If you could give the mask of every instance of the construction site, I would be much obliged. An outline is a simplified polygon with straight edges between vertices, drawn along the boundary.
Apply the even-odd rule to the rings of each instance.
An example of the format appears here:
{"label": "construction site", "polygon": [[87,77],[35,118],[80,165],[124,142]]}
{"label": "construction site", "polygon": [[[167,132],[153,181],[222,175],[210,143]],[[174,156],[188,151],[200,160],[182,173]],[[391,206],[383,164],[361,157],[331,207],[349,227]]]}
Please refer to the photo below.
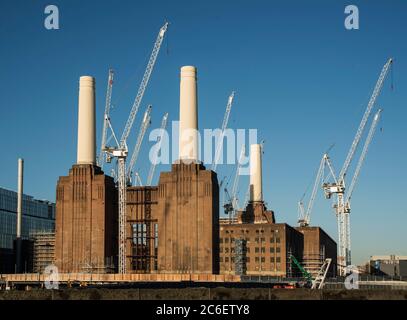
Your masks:
{"label": "construction site", "polygon": [[[95,95],[96,82],[93,76],[87,75],[79,77],[77,160],[56,182],[55,230],[32,233],[28,250],[22,250],[26,241],[21,236],[23,181],[23,165],[20,159],[15,249],[15,272],[0,273],[0,290],[44,288],[47,281],[57,282],[59,287],[74,295],[87,294],[71,289],[77,287],[98,290],[98,298],[109,298],[113,289],[129,298],[142,299],[180,298],[169,293],[171,288],[185,288],[183,299],[221,298],[240,299],[260,297],[264,299],[290,299],[286,290],[269,291],[272,289],[297,289],[299,299],[327,299],[327,295],[336,299],[335,292],[345,289],[345,279],[351,272],[360,272],[352,267],[350,217],[352,195],[382,112],[376,102],[393,62],[392,57],[384,62],[371,96],[342,167],[337,172],[333,167],[328,150],[322,156],[308,201],[301,199],[298,204],[299,212],[298,225],[292,226],[281,220],[278,212],[268,207],[263,194],[263,153],[268,150],[261,142],[241,147],[239,160],[235,166],[231,188],[225,187],[216,172],[225,133],[235,97],[235,91],[228,97],[221,129],[221,135],[212,164],[204,164],[199,157],[199,112],[205,111],[198,109],[198,67],[189,65],[180,67],[179,116],[179,139],[179,154],[169,171],[160,171],[157,185],[151,184],[157,168],[156,159],[152,159],[147,181],[143,186],[136,169],[141,146],[151,122],[151,104],[146,108],[139,128],[134,127],[135,117],[140,116],[142,101],[169,25],[165,23],[159,30],[140,85],[121,135],[113,126],[110,112],[115,74],[111,68],[108,72],[104,114],[96,114]],[[337,221],[338,235],[329,235],[323,227],[310,223],[317,191],[323,190],[325,197],[331,202]],[[358,284],[365,296],[373,289],[393,289],[397,298],[406,299],[407,279],[389,282],[360,277]],[[246,153],[250,159],[250,182],[244,204],[239,203],[237,194],[242,158]],[[135,150],[128,150],[128,136],[138,128]],[[104,120],[99,147],[96,140],[96,119]],[[160,130],[167,128],[168,112],[162,115]],[[123,291],[138,287],[138,296]],[[354,172],[350,173],[350,164],[357,160]],[[40,290],[33,290],[29,295],[41,295]],[[24,262],[29,260],[31,268],[24,267]],[[219,288],[208,293],[205,288]],[[359,159],[354,159],[361,146]],[[175,81],[178,75],[174,74],[170,81]],[[246,294],[249,287],[252,297]]]}

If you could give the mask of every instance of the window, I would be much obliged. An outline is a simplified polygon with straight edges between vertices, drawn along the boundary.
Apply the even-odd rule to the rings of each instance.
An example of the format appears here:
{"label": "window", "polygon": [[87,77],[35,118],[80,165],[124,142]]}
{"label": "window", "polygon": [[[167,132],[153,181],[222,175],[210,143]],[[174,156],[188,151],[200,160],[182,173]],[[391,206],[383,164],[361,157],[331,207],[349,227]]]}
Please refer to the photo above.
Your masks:
{"label": "window", "polygon": [[276,260],[277,263],[280,263],[281,262],[281,258],[279,257],[277,257]]}
{"label": "window", "polygon": [[276,252],[279,253],[281,252],[281,248],[280,247],[276,247]]}
{"label": "window", "polygon": [[265,261],[265,257],[261,257],[261,262],[264,263]]}
{"label": "window", "polygon": [[259,237],[255,238],[255,242],[258,243],[259,243],[259,238],[257,238]]}
{"label": "window", "polygon": [[246,249],[247,253],[250,253],[250,247],[247,247],[247,251]]}
{"label": "window", "polygon": [[280,238],[278,236],[276,239],[276,243],[280,243]]}
{"label": "window", "polygon": [[234,257],[231,257],[231,262],[234,263],[235,261]]}
{"label": "window", "polygon": [[223,238],[220,238],[219,241],[219,243],[223,243]]}
{"label": "window", "polygon": [[229,253],[229,248],[225,248],[225,253]]}
{"label": "window", "polygon": [[255,257],[255,262],[259,262],[259,257]]}
{"label": "window", "polygon": [[274,253],[274,247],[270,247],[270,253]]}
{"label": "window", "polygon": [[261,253],[265,253],[265,247],[262,247],[261,249]]}
{"label": "window", "polygon": [[229,243],[229,239],[227,238],[225,238],[224,241],[224,243]]}
{"label": "window", "polygon": [[275,258],[273,257],[271,257],[270,260],[271,263],[274,263],[275,262]]}
{"label": "window", "polygon": [[261,242],[265,242],[265,238],[261,238]]}
{"label": "window", "polygon": [[220,247],[220,253],[223,253],[224,252],[223,247]]}
{"label": "window", "polygon": [[274,238],[272,236],[270,239],[270,243],[274,243]]}
{"label": "window", "polygon": [[251,262],[250,261],[250,257],[247,257],[246,260],[247,263]]}
{"label": "window", "polygon": [[259,247],[256,247],[255,249],[255,253],[259,253]]}

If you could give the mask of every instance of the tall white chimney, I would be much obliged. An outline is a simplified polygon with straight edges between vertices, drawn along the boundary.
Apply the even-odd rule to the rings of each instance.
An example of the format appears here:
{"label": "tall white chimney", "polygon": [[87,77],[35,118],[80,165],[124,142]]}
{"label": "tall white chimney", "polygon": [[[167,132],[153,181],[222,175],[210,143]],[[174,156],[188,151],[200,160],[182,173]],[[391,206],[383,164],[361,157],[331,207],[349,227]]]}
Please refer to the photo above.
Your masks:
{"label": "tall white chimney", "polygon": [[95,125],[95,79],[90,76],[80,76],[78,114],[78,133],[77,156],[77,164],[96,164],[96,139],[95,134],[96,130]]}
{"label": "tall white chimney", "polygon": [[262,186],[262,153],[260,144],[252,144],[250,148],[250,200],[255,202],[259,202],[263,201]]}
{"label": "tall white chimney", "polygon": [[187,160],[190,162],[196,162],[198,159],[198,117],[197,104],[198,100],[197,95],[197,69],[193,66],[184,66],[181,68],[180,83],[180,112],[179,135],[179,160]]}
{"label": "tall white chimney", "polygon": [[20,158],[18,160],[18,184],[17,205],[17,225],[16,223],[17,228],[16,232],[17,238],[21,238],[21,230],[22,212],[22,208],[23,188],[23,180],[24,160]]}
{"label": "tall white chimney", "polygon": [[18,179],[17,202],[17,212],[16,235],[16,253],[15,251],[16,259],[15,257],[16,268],[15,272],[18,273],[22,272],[21,257],[22,252],[21,233],[22,214],[23,194],[23,180],[24,160],[20,158],[18,160]]}

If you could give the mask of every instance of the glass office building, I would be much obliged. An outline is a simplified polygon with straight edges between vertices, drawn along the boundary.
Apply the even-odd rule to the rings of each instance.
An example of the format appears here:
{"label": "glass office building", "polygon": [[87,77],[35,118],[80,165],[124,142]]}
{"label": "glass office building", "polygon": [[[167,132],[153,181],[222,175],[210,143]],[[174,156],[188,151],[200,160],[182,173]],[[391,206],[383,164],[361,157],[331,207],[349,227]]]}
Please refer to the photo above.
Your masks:
{"label": "glass office building", "polygon": [[[33,197],[23,194],[22,221],[22,239],[29,239],[31,234],[42,231],[47,232],[53,232],[55,229],[55,204],[48,201],[34,199]],[[13,249],[13,242],[16,237],[17,201],[17,192],[1,188],[0,189],[0,249]]]}

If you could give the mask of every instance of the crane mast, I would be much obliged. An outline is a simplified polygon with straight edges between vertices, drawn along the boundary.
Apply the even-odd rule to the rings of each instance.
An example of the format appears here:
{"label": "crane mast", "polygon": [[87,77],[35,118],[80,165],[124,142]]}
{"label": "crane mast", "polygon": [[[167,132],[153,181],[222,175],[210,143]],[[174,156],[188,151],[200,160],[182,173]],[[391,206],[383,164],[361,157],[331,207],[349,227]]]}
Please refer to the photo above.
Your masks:
{"label": "crane mast", "polygon": [[[350,165],[353,159],[356,150],[362,137],[364,129],[377,99],[381,91],[383,84],[393,60],[390,58],[383,67],[370,99],[367,107],[357,131],[343,166],[338,177],[333,176],[336,181],[333,183],[324,183],[323,187],[327,200],[334,194],[336,195],[336,202],[333,206],[337,218],[338,232],[338,264],[340,267],[340,274],[345,275],[347,266],[351,265],[350,216],[350,211],[349,198],[345,198],[345,191],[346,187],[345,178]],[[371,128],[365,143],[365,146],[355,172],[348,194],[351,196],[367,151],[368,147],[373,136],[374,129],[380,116],[380,110],[374,118]]]}
{"label": "crane mast", "polygon": [[147,130],[150,125],[151,121],[151,111],[152,107],[153,106],[149,105],[146,110],[142,121],[139,133],[137,139],[135,147],[133,152],[131,158],[129,165],[127,169],[127,184],[131,186],[131,178],[133,169],[137,160],[144,137]]}
{"label": "crane mast", "polygon": [[215,155],[214,160],[212,164],[212,171],[216,171],[216,170],[219,160],[221,153],[223,143],[223,139],[225,134],[226,127],[227,127],[231,109],[233,102],[235,92],[233,91],[229,97],[228,100],[224,117],[222,124],[221,132],[221,136],[216,147]]}
{"label": "crane mast", "polygon": [[[137,113],[157,58],[159,52],[169,23],[167,21],[160,29],[157,37],[138,91],[123,131],[121,138],[119,142],[115,139],[117,143],[116,147],[105,147],[105,150],[109,159],[113,157],[117,158],[118,166],[118,178],[117,176],[119,203],[119,238],[118,271],[121,275],[126,273],[126,193],[126,189],[127,183],[126,178],[126,159],[128,154],[127,139],[129,135]],[[111,127],[109,120],[110,129]]]}
{"label": "crane mast", "polygon": [[158,154],[158,153],[161,148],[162,142],[162,138],[164,134],[164,130],[166,129],[168,117],[168,113],[165,113],[162,119],[160,130],[161,130],[161,135],[157,138],[158,140],[157,152],[154,156],[154,158],[152,162],[148,176],[146,185],[149,186],[151,186],[154,175],[155,170],[157,162]]}
{"label": "crane mast", "polygon": [[104,117],[102,133],[101,141],[101,145],[99,155],[97,162],[98,166],[102,168],[103,170],[104,160],[104,152],[106,145],[108,126],[109,128],[110,114],[111,102],[114,72],[112,69],[109,69],[108,81],[106,95],[105,106]]}

